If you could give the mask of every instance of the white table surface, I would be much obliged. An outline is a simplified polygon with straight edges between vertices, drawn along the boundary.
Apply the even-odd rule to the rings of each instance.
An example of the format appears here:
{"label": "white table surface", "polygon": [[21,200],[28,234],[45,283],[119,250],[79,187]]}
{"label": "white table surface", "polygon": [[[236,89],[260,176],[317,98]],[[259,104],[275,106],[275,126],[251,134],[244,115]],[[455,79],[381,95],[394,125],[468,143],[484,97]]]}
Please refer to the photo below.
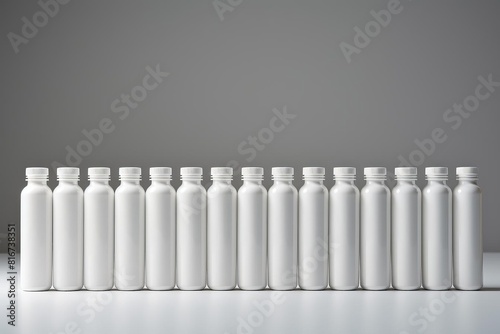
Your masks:
{"label": "white table surface", "polygon": [[[452,290],[447,292],[419,291],[406,292],[393,290],[376,292],[359,290],[346,292],[328,290],[315,292],[305,291],[274,292],[270,290],[251,292],[238,290],[221,292],[207,290],[190,292],[177,290],[157,292],[148,290],[129,292],[118,291],[98,292],[83,291],[73,292],[22,292],[17,286],[16,301],[16,328],[7,325],[7,254],[0,254],[0,265],[4,277],[1,281],[1,315],[0,333],[135,333],[294,333],[495,333],[500,333],[500,253],[486,253],[484,257],[484,290],[468,292]],[[256,305],[266,305],[265,311],[260,311]]]}

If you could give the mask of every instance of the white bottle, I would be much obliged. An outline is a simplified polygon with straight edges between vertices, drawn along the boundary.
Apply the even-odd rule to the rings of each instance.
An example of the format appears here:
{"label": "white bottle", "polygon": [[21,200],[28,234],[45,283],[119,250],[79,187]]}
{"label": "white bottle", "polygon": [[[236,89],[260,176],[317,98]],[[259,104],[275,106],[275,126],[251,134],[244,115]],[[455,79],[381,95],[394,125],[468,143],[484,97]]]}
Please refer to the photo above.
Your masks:
{"label": "white bottle", "polygon": [[118,290],[141,290],[144,286],[145,258],[145,192],[140,184],[141,176],[141,168],[135,167],[121,167],[119,170],[119,175],[121,182],[115,193],[115,285]]}
{"label": "white bottle", "polygon": [[360,239],[360,283],[362,288],[368,290],[384,290],[390,287],[391,272],[390,245],[390,189],[385,185],[386,175],[386,168],[382,167],[369,167],[364,169],[366,184],[361,190]]}
{"label": "white bottle", "polygon": [[210,289],[215,290],[231,290],[235,288],[236,284],[236,218],[237,192],[231,183],[233,172],[232,167],[213,167],[211,171],[213,183],[207,191],[207,284]]}
{"label": "white bottle", "polygon": [[303,169],[304,185],[299,189],[298,246],[298,282],[301,289],[308,290],[322,290],[326,288],[328,284],[328,190],[323,184],[325,173],[324,167],[305,167]]}
{"label": "white bottle", "polygon": [[201,184],[203,171],[200,167],[183,167],[180,171],[182,184],[177,191],[177,225],[176,278],[178,288],[182,290],[200,290],[205,288],[206,284],[206,231],[207,227],[206,220],[206,190]]}
{"label": "white bottle", "polygon": [[456,289],[465,290],[477,290],[481,288],[483,284],[483,256],[482,233],[482,193],[477,183],[478,176],[477,167],[458,167],[456,171],[458,183],[453,192],[453,265],[453,282]]}
{"label": "white bottle", "polygon": [[448,169],[445,167],[427,167],[425,171],[428,182],[427,186],[423,190],[423,196],[422,206],[423,210],[422,219],[422,283],[424,288],[430,290],[446,290],[451,288],[452,282],[452,194],[451,189],[447,186],[446,181],[448,177]]}
{"label": "white bottle", "polygon": [[395,174],[397,183],[392,192],[392,284],[395,289],[402,290],[412,290],[419,289],[421,285],[421,191],[415,183],[417,179],[417,168],[413,167],[399,167],[395,169]]}
{"label": "white bottle", "polygon": [[109,185],[110,169],[106,167],[95,167],[88,169],[88,178],[90,182],[84,193],[84,285],[87,290],[107,290],[112,289],[114,281],[114,191]]}
{"label": "white bottle", "polygon": [[360,194],[358,189],[354,183],[356,176],[356,168],[352,167],[337,167],[333,169],[335,181],[335,185],[330,189],[329,226],[329,237],[330,283],[330,288],[337,290],[350,290],[357,289],[359,285],[359,216]]}
{"label": "white bottle", "polygon": [[21,260],[21,288],[26,291],[40,291],[49,290],[52,285],[52,192],[47,183],[49,172],[47,168],[39,167],[26,168],[26,175],[27,185],[21,192]]}
{"label": "white bottle", "polygon": [[297,259],[298,255],[297,244],[297,206],[298,194],[296,188],[292,185],[294,169],[290,167],[272,167],[272,173],[274,181],[273,186],[269,189],[268,200],[268,238],[269,272],[268,283],[270,288],[274,290],[291,290],[297,288]]}
{"label": "white bottle", "polygon": [[263,173],[263,168],[257,167],[244,167],[241,172],[242,174],[243,185],[238,190],[237,210],[238,218],[237,222],[238,226],[237,230],[238,236],[237,245],[238,249],[237,253],[238,259],[238,285],[241,290],[258,290],[265,289],[267,282],[267,189],[262,185]]}
{"label": "white bottle", "polygon": [[56,290],[78,290],[82,288],[83,284],[83,191],[78,184],[79,176],[79,168],[67,167],[61,167],[57,169],[59,184],[54,190],[53,195],[53,285]]}
{"label": "white bottle", "polygon": [[146,191],[146,285],[149,290],[170,290],[174,288],[175,284],[175,235],[176,231],[175,220],[175,201],[176,193],[174,188],[170,184],[172,169],[169,167],[152,167],[150,171],[151,184]]}

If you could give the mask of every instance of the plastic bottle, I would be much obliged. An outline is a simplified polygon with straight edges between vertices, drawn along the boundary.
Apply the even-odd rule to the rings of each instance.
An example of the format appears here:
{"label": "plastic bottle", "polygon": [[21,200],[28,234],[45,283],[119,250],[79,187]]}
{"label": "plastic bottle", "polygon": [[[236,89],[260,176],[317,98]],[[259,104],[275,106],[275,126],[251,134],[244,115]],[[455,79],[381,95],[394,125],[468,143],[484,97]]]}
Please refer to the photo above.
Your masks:
{"label": "plastic bottle", "polygon": [[362,288],[368,290],[384,290],[390,287],[391,274],[390,243],[390,189],[385,185],[386,175],[386,168],[382,167],[369,167],[364,169],[366,184],[361,191],[361,209],[360,240],[360,283]]}
{"label": "plastic bottle", "polygon": [[356,178],[356,168],[352,167],[338,167],[333,169],[335,184],[330,191],[329,226],[329,241],[330,245],[329,249],[330,273],[330,288],[337,290],[350,290],[357,289],[359,285],[359,215],[360,193],[354,182]]}
{"label": "plastic bottle", "polygon": [[205,288],[206,284],[206,232],[207,226],[206,222],[207,218],[206,211],[206,190],[201,184],[203,172],[202,168],[196,167],[183,167],[180,171],[182,184],[177,191],[177,253],[176,251],[177,260],[176,279],[178,288],[182,290],[200,290]]}
{"label": "plastic bottle", "polygon": [[144,286],[145,258],[145,192],[140,184],[141,176],[141,168],[135,167],[122,167],[118,170],[121,182],[115,193],[115,285],[118,290],[141,290]]}
{"label": "plastic bottle", "polygon": [[174,288],[175,284],[175,235],[176,231],[175,220],[175,201],[176,193],[174,188],[170,184],[172,169],[169,167],[152,167],[150,171],[151,184],[146,191],[146,285],[149,290],[169,290]]}
{"label": "plastic bottle", "polygon": [[238,211],[237,230],[238,236],[237,245],[238,249],[237,253],[238,257],[238,285],[241,290],[258,290],[265,289],[267,282],[267,189],[262,185],[263,173],[263,168],[257,167],[244,167],[241,172],[242,174],[243,185],[238,189]]}
{"label": "plastic bottle", "polygon": [[273,186],[269,189],[268,200],[268,243],[269,265],[269,274],[268,283],[270,288],[274,290],[291,290],[297,288],[297,243],[297,204],[298,194],[296,188],[292,185],[294,169],[290,167],[273,167],[272,172],[274,182]]}
{"label": "plastic bottle", "polygon": [[446,182],[448,175],[448,169],[445,167],[427,167],[425,171],[428,182],[427,186],[423,190],[423,200],[422,205],[423,209],[422,222],[422,281],[424,289],[433,290],[446,290],[451,288],[452,282],[452,193]]}
{"label": "plastic bottle", "polygon": [[114,191],[109,185],[110,169],[106,167],[95,167],[88,169],[88,178],[90,182],[84,193],[84,285],[87,290],[108,290],[113,287],[114,279]]}
{"label": "plastic bottle", "polygon": [[419,289],[421,285],[421,191],[415,183],[417,179],[417,168],[413,167],[399,167],[395,169],[395,174],[397,183],[392,192],[392,284],[395,289],[402,290],[412,290]]}
{"label": "plastic bottle", "polygon": [[328,190],[323,184],[325,173],[324,167],[305,167],[303,170],[304,184],[299,191],[299,200],[298,241],[298,280],[300,288],[306,290],[322,290],[326,288],[328,284]]}
{"label": "plastic bottle", "polygon": [[465,290],[477,290],[481,288],[483,284],[483,256],[482,233],[482,193],[477,183],[478,177],[477,167],[458,167],[456,171],[458,183],[453,192],[453,251],[454,285],[456,289]]}
{"label": "plastic bottle", "polygon": [[26,174],[27,186],[21,191],[21,255],[21,288],[26,291],[40,291],[49,290],[52,285],[52,192],[47,183],[49,172],[47,168],[41,167],[34,167],[30,168],[26,168]]}
{"label": "plastic bottle", "polygon": [[78,184],[79,176],[79,168],[67,167],[61,167],[57,169],[59,183],[53,193],[53,285],[56,290],[66,290],[68,291],[81,289],[83,285],[83,191]]}
{"label": "plastic bottle", "polygon": [[230,290],[235,288],[236,284],[236,218],[237,192],[231,183],[233,172],[232,167],[213,167],[211,171],[213,183],[207,191],[207,284],[210,289],[215,290]]}

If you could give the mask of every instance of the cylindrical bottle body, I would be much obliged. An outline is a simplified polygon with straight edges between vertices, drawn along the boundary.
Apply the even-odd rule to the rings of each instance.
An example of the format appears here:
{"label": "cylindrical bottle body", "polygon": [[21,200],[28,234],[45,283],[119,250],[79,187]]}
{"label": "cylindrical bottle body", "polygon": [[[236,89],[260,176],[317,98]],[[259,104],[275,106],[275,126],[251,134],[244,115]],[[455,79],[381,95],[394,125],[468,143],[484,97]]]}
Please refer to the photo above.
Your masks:
{"label": "cylindrical bottle body", "polygon": [[175,200],[176,194],[174,189],[170,184],[155,182],[146,190],[146,285],[149,290],[169,290],[174,288],[175,284],[175,232]]}
{"label": "cylindrical bottle body", "polygon": [[363,289],[372,290],[384,290],[390,287],[391,266],[390,259],[390,190],[382,183],[369,183],[361,190],[361,215],[360,238],[360,284]]}
{"label": "cylindrical bottle body", "polygon": [[84,196],[84,285],[87,290],[108,290],[113,287],[114,279],[114,193],[112,188],[105,181],[97,182],[91,181],[90,185],[85,189]]}
{"label": "cylindrical bottle body", "polygon": [[402,290],[412,290],[419,289],[421,285],[421,191],[415,184],[408,181],[409,182],[400,182],[393,188],[392,195],[392,284],[395,289]]}
{"label": "cylindrical bottle body", "polygon": [[423,208],[422,221],[422,284],[425,289],[432,290],[445,290],[451,288],[452,282],[452,195],[450,188],[445,183],[430,183],[423,190],[423,199],[422,204]]}
{"label": "cylindrical bottle body", "polygon": [[210,289],[215,290],[230,290],[235,288],[236,284],[236,214],[237,194],[235,188],[228,182],[214,181],[214,184],[207,190],[207,284]]}
{"label": "cylindrical bottle body", "polygon": [[329,224],[330,264],[330,288],[338,290],[350,290],[357,289],[359,285],[359,208],[360,196],[358,188],[354,184],[338,182],[332,188],[330,192]]}
{"label": "cylindrical bottle body", "polygon": [[176,243],[177,247],[176,256],[177,260],[176,279],[178,288],[182,290],[200,290],[205,288],[206,284],[206,230],[207,226],[206,221],[206,191],[204,187],[199,184],[186,184],[184,181],[177,191],[177,208],[176,212],[177,216],[177,239]]}
{"label": "cylindrical bottle body", "polygon": [[82,288],[83,284],[83,191],[76,183],[72,183],[60,181],[60,184],[54,189],[53,196],[53,285],[56,290],[78,290]]}
{"label": "cylindrical bottle body", "polygon": [[21,230],[21,288],[26,291],[40,291],[49,290],[52,285],[52,191],[45,183],[40,182],[36,184],[30,182],[23,190],[21,194],[21,222],[20,226]]}
{"label": "cylindrical bottle body", "polygon": [[238,191],[237,209],[238,217],[238,240],[237,245],[238,249],[237,253],[238,257],[238,285],[240,289],[247,290],[256,290],[265,289],[267,282],[267,191],[261,184],[245,182]]}
{"label": "cylindrical bottle body", "polygon": [[121,185],[116,189],[115,196],[115,285],[118,290],[138,290],[144,288],[145,256],[145,192],[139,182],[122,181]]}
{"label": "cylindrical bottle body", "polygon": [[475,183],[469,182],[460,182],[455,188],[453,192],[453,272],[453,283],[456,289],[465,290],[477,290],[481,288],[483,284],[483,256],[482,233],[482,195],[481,190]]}
{"label": "cylindrical bottle body", "polygon": [[326,288],[328,284],[328,191],[322,183],[316,182],[306,181],[299,191],[299,206],[298,210],[299,214],[298,225],[298,282],[301,289],[310,290],[322,290]]}
{"label": "cylindrical bottle body", "polygon": [[296,188],[291,183],[287,184],[279,182],[274,184],[269,190],[268,199],[268,238],[269,272],[268,283],[270,288],[274,290],[291,290],[297,287],[297,228],[297,202],[298,196]]}

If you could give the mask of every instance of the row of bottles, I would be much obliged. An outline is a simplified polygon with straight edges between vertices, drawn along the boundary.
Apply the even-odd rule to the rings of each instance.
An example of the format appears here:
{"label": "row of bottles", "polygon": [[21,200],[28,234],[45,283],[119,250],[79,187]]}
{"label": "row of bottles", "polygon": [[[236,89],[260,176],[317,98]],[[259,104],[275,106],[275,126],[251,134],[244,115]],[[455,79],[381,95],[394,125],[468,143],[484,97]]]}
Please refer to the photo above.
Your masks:
{"label": "row of bottles", "polygon": [[304,185],[298,190],[293,186],[294,170],[290,167],[272,168],[273,185],[268,192],[262,184],[264,172],[260,167],[242,167],[243,184],[238,191],[232,186],[233,168],[219,167],[211,169],[213,183],[207,192],[202,184],[203,170],[198,167],[181,168],[182,185],[176,191],[170,184],[172,169],[167,167],[150,168],[151,184],[145,192],[140,184],[141,168],[123,167],[119,169],[121,183],[114,193],[109,184],[110,168],[88,168],[89,183],[84,193],[78,184],[79,168],[62,167],[57,170],[59,185],[52,192],[47,185],[48,168],[26,168],[27,184],[21,195],[21,288],[28,291],[47,290],[52,286],[57,290],[108,290],[114,286],[120,290],[139,290],[145,286],[152,290],[170,290],[176,286],[182,290],[201,290],[207,286],[214,290],[232,290],[238,285],[242,290],[260,290],[267,286],[276,290],[290,290],[299,287],[306,290],[321,290],[329,286],[338,290],[366,289],[385,290],[391,286],[400,290],[428,289],[447,290],[454,284],[457,289],[474,290],[482,288],[482,224],[481,191],[477,184],[477,167],[457,167],[458,184],[452,193],[447,185],[448,171],[446,167],[430,167],[425,170],[428,183],[422,192],[416,185],[417,169],[413,167],[399,167],[395,169],[397,184],[391,191],[386,185],[386,168],[370,167],[364,169],[366,184],[360,192],[355,185],[356,169],[352,167],[333,168],[335,184],[330,191],[323,185],[326,170],[320,166],[303,168]]}

